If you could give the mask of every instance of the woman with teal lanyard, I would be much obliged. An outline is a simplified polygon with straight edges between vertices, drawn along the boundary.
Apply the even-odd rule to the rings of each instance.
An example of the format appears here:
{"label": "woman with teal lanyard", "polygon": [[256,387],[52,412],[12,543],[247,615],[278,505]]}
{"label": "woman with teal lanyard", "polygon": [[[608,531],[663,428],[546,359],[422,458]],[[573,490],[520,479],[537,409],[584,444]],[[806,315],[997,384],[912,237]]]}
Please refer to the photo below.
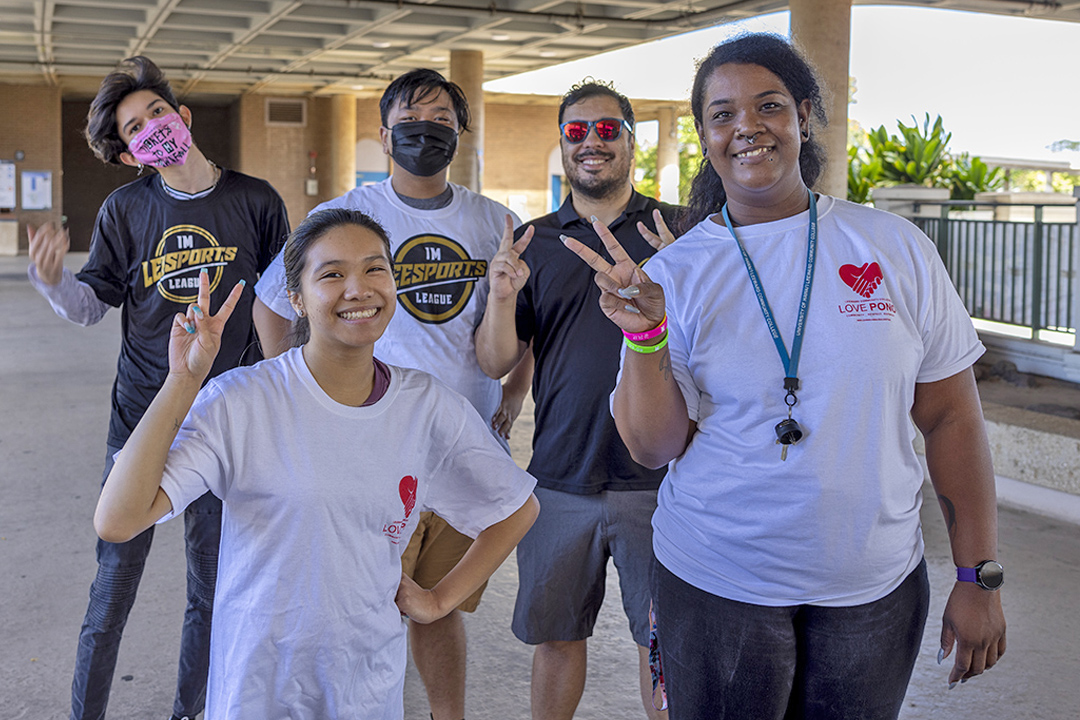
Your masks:
{"label": "woman with teal lanyard", "polygon": [[621,435],[638,463],[669,467],[654,519],[653,595],[671,718],[859,718],[897,718],[922,637],[929,594],[919,517],[923,471],[912,445],[916,425],[925,437],[927,463],[949,530],[958,577],[944,613],[937,663],[950,656],[949,689],[993,666],[1005,650],[1005,626],[1000,599],[1001,569],[996,560],[996,508],[993,470],[971,366],[983,349],[932,245],[913,225],[894,216],[809,191],[822,169],[823,152],[814,139],[826,121],[814,71],[784,38],[749,34],[717,46],[698,68],[691,103],[705,158],[694,182],[683,237],[638,269],[610,234],[598,227],[613,264],[568,237],[563,241],[596,270],[602,307],[628,338],[611,408]]}

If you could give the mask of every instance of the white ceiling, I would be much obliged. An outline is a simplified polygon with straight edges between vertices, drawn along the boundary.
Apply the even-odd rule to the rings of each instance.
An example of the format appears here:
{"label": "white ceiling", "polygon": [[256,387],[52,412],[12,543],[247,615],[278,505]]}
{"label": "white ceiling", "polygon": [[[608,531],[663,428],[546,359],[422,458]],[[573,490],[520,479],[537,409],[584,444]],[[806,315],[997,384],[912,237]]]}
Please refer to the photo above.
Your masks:
{"label": "white ceiling", "polygon": [[[450,50],[478,50],[484,53],[486,81],[764,13],[786,9],[788,0],[598,0],[589,3],[560,0],[0,0],[0,82],[62,85],[66,96],[93,94],[101,78],[122,58],[145,53],[163,68],[180,96],[247,93],[304,94],[365,93],[381,89],[391,78],[413,67],[432,67],[448,73]],[[1080,21],[1080,0],[1061,3],[1005,0],[910,0],[909,4]],[[980,51],[972,66],[994,56]]]}

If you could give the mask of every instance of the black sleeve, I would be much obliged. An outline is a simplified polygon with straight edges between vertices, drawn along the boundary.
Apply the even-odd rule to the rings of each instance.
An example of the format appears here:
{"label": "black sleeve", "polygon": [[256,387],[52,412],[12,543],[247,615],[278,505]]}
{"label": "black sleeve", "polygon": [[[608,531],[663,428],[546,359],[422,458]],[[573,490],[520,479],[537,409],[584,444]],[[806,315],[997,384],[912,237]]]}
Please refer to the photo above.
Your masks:
{"label": "black sleeve", "polygon": [[131,251],[126,234],[122,232],[115,216],[115,204],[111,196],[98,212],[91,240],[89,260],[75,277],[90,286],[101,301],[113,307],[120,307],[125,300],[128,286],[128,272]]}

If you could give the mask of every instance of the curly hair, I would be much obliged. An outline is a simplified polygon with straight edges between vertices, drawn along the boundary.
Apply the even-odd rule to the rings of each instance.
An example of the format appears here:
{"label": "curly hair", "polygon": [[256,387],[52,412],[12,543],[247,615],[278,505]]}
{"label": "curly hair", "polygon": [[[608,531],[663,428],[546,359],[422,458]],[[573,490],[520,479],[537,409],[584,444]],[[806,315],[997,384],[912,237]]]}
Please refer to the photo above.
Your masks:
{"label": "curly hair", "polygon": [[120,139],[116,116],[117,106],[129,95],[140,90],[148,90],[158,95],[174,110],[179,111],[179,106],[171,87],[164,74],[150,59],[144,56],[135,56],[121,61],[115,70],[104,78],[88,112],[84,135],[95,156],[107,164],[122,165],[120,154],[127,151],[127,145]]}
{"label": "curly hair", "polygon": [[[287,290],[296,293],[300,291],[302,275],[306,265],[307,255],[312,246],[333,229],[349,225],[357,226],[373,233],[380,239],[392,268],[394,262],[389,238],[383,227],[370,216],[360,211],[341,208],[333,208],[312,213],[293,230],[281,252],[285,271],[285,284]],[[310,338],[310,326],[308,317],[297,317],[293,322],[289,338],[292,348],[304,344]]]}
{"label": "curly hair", "polygon": [[621,114],[630,126],[634,128],[635,122],[634,112],[630,100],[624,95],[617,91],[612,83],[597,80],[591,77],[586,77],[581,82],[573,85],[563,97],[560,104],[558,114],[558,123],[562,124],[566,108],[590,97],[599,96],[605,96],[616,100],[619,105]]}
{"label": "curly hair", "polygon": [[471,115],[466,95],[456,83],[448,80],[435,70],[421,68],[409,71],[394,79],[386,88],[380,100],[380,113],[382,125],[386,128],[389,114],[396,102],[401,102],[404,107],[409,107],[443,90],[449,95],[458,121],[460,133],[470,130]]}
{"label": "curly hair", "polygon": [[[822,125],[827,124],[822,88],[813,67],[786,38],[768,33],[754,33],[741,35],[717,45],[698,65],[691,96],[691,108],[697,126],[702,128],[706,86],[710,78],[719,67],[728,64],[757,65],[771,72],[781,80],[796,102],[810,101],[813,114]],[[692,183],[687,208],[680,218],[679,233],[684,233],[711,214],[719,212],[726,201],[726,192],[720,179],[707,157],[703,157]],[[824,168],[826,153],[814,134],[801,145],[799,164],[803,181],[809,188],[819,178]]]}

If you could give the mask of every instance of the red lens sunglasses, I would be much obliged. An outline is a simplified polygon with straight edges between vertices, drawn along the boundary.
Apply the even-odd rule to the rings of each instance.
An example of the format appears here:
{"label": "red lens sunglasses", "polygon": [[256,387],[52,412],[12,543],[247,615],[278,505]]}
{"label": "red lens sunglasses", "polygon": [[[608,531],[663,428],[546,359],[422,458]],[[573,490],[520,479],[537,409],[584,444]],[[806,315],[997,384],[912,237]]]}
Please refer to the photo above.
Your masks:
{"label": "red lens sunglasses", "polygon": [[560,125],[560,131],[569,144],[579,144],[586,139],[590,130],[594,128],[599,139],[605,142],[610,142],[618,139],[624,126],[632,133],[633,129],[625,119],[613,118],[602,118],[595,121],[569,121]]}

